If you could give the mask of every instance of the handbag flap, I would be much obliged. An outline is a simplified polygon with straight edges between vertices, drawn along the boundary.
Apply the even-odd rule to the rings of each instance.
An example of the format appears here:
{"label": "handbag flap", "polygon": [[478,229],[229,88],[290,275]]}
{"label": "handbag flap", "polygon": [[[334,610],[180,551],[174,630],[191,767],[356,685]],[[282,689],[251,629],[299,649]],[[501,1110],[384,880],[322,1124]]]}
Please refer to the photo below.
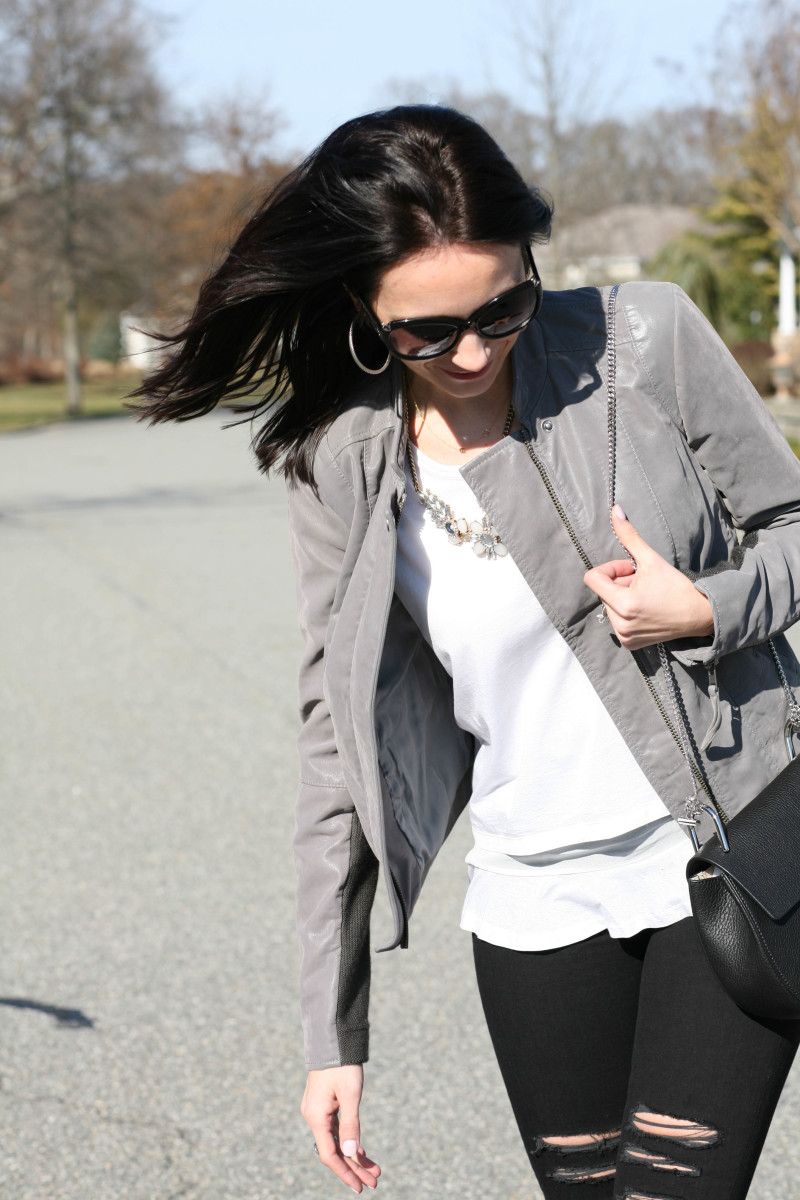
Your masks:
{"label": "handbag flap", "polygon": [[713,835],[690,860],[687,866],[687,878],[713,865],[735,880],[773,920],[780,920],[800,902],[800,757],[789,763],[753,800],[730,821],[726,829],[730,847],[727,853],[723,850],[717,834]]}

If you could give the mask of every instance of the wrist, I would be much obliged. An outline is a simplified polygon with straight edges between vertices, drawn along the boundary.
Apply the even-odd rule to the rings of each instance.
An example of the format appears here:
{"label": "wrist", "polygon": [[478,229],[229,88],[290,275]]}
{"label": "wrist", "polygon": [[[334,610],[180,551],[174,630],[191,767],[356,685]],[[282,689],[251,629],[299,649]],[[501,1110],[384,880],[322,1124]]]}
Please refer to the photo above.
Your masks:
{"label": "wrist", "polygon": [[695,586],[694,591],[695,596],[694,607],[691,620],[691,627],[687,636],[702,637],[713,637],[715,630],[713,607],[708,597]]}

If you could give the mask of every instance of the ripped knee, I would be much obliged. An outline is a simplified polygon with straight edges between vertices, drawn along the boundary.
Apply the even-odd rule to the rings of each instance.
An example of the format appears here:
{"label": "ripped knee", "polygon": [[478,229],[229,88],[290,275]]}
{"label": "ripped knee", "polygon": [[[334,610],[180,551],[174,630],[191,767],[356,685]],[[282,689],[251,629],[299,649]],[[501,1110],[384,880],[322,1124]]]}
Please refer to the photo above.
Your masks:
{"label": "ripped knee", "polygon": [[607,1152],[616,1150],[621,1134],[621,1129],[605,1133],[594,1133],[578,1135],[557,1135],[537,1138],[534,1154],[540,1155],[549,1152],[561,1158],[578,1155],[583,1159],[578,1163],[559,1163],[546,1173],[554,1182],[591,1184],[614,1178],[616,1171],[615,1161],[591,1163],[584,1160],[582,1156],[587,1155],[609,1158]]}
{"label": "ripped knee", "polygon": [[[720,1132],[713,1125],[697,1120],[653,1111],[642,1104],[634,1109],[627,1126],[632,1132],[660,1141],[661,1145],[655,1150],[638,1145],[633,1142],[626,1142],[619,1151],[619,1162],[638,1164],[657,1175],[677,1177],[698,1177],[702,1174],[699,1162],[683,1161],[687,1157],[692,1160],[694,1155],[672,1154],[672,1148],[680,1147],[689,1150],[703,1150],[720,1142]],[[624,1192],[620,1200],[669,1200],[659,1194],[635,1187]]]}
{"label": "ripped knee", "polygon": [[711,1125],[691,1119],[675,1117],[671,1115],[654,1112],[642,1105],[637,1107],[631,1118],[631,1127],[638,1132],[652,1137],[663,1138],[690,1148],[701,1148],[715,1145],[720,1139],[719,1131]]}
{"label": "ripped knee", "polygon": [[604,1167],[588,1168],[568,1167],[564,1166],[558,1167],[548,1173],[548,1177],[556,1182],[569,1183],[599,1183],[614,1178],[616,1174],[616,1166],[612,1164]]}
{"label": "ripped knee", "polygon": [[617,1200],[671,1200],[670,1197],[656,1194],[635,1189],[636,1190],[628,1190]]}
{"label": "ripped knee", "polygon": [[542,1148],[550,1148],[568,1152],[590,1151],[599,1148],[603,1149],[617,1144],[621,1135],[621,1129],[607,1133],[602,1133],[564,1136],[540,1137],[538,1141]]}
{"label": "ripped knee", "polygon": [[700,1170],[695,1166],[682,1162],[667,1155],[648,1151],[640,1147],[628,1144],[624,1146],[619,1154],[623,1161],[642,1164],[657,1172],[662,1172],[685,1176],[700,1176]]}

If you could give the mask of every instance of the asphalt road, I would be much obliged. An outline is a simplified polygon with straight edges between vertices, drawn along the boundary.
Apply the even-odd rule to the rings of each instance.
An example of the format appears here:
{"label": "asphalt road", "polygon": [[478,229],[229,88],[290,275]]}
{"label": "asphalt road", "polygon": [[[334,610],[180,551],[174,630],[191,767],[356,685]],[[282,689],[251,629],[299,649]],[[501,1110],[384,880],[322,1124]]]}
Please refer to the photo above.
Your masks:
{"label": "asphalt road", "polygon": [[[295,781],[295,670],[299,649],[281,482],[264,482],[253,466],[244,429],[224,431],[213,417],[178,427],[147,429],[124,418],[59,426],[0,437],[0,908],[0,1196],[9,1200],[247,1200],[348,1195],[318,1163],[298,1109],[304,1079],[298,1024],[290,842]],[[388,1200],[449,1196],[530,1200],[538,1195],[516,1134],[483,1024],[471,969],[469,938],[458,929],[468,832],[462,823],[436,863],[412,926],[412,949],[376,958],[373,981],[373,1052],[362,1115],[364,1144],[385,1169],[378,1193]],[[791,1200],[800,1194],[800,1067],[786,1090],[751,1193],[752,1200]]]}

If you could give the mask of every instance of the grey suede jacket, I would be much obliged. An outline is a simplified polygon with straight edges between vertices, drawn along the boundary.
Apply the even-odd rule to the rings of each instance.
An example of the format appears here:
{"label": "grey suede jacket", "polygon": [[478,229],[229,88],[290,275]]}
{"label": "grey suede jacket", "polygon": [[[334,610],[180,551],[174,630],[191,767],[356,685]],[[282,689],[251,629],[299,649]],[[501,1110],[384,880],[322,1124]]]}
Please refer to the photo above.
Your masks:
{"label": "grey suede jacket", "polygon": [[[401,370],[369,380],[329,427],[314,459],[315,486],[289,486],[290,525],[297,573],[299,618],[307,641],[300,674],[301,768],[296,838],[303,1019],[309,1068],[365,1061],[368,1052],[369,916],[380,864],[395,922],[395,936],[384,949],[407,943],[408,921],[427,871],[469,795],[474,742],[454,721],[452,681],[394,593],[396,535],[405,497]],[[693,577],[714,608],[714,637],[671,644],[672,660],[706,786],[727,818],[744,806],[785,765],[786,700],[767,643],[800,616],[800,466],[762,402],[704,318],[679,289],[669,284],[631,283],[620,288],[617,313],[618,395],[617,496],[634,526],[665,559]],[[671,710],[655,647],[633,654],[620,647],[608,621],[599,621],[600,600],[582,583],[587,559],[594,565],[623,556],[609,525],[606,405],[606,290],[546,293],[540,316],[521,336],[513,351],[516,411],[536,456],[534,463],[520,434],[504,438],[461,470],[550,619],[574,652],[645,774],[675,817],[682,817],[690,786],[688,766],[667,723]],[[800,681],[797,663],[782,636],[776,642],[792,687]],[[699,830],[701,841],[712,831],[705,821]]]}

